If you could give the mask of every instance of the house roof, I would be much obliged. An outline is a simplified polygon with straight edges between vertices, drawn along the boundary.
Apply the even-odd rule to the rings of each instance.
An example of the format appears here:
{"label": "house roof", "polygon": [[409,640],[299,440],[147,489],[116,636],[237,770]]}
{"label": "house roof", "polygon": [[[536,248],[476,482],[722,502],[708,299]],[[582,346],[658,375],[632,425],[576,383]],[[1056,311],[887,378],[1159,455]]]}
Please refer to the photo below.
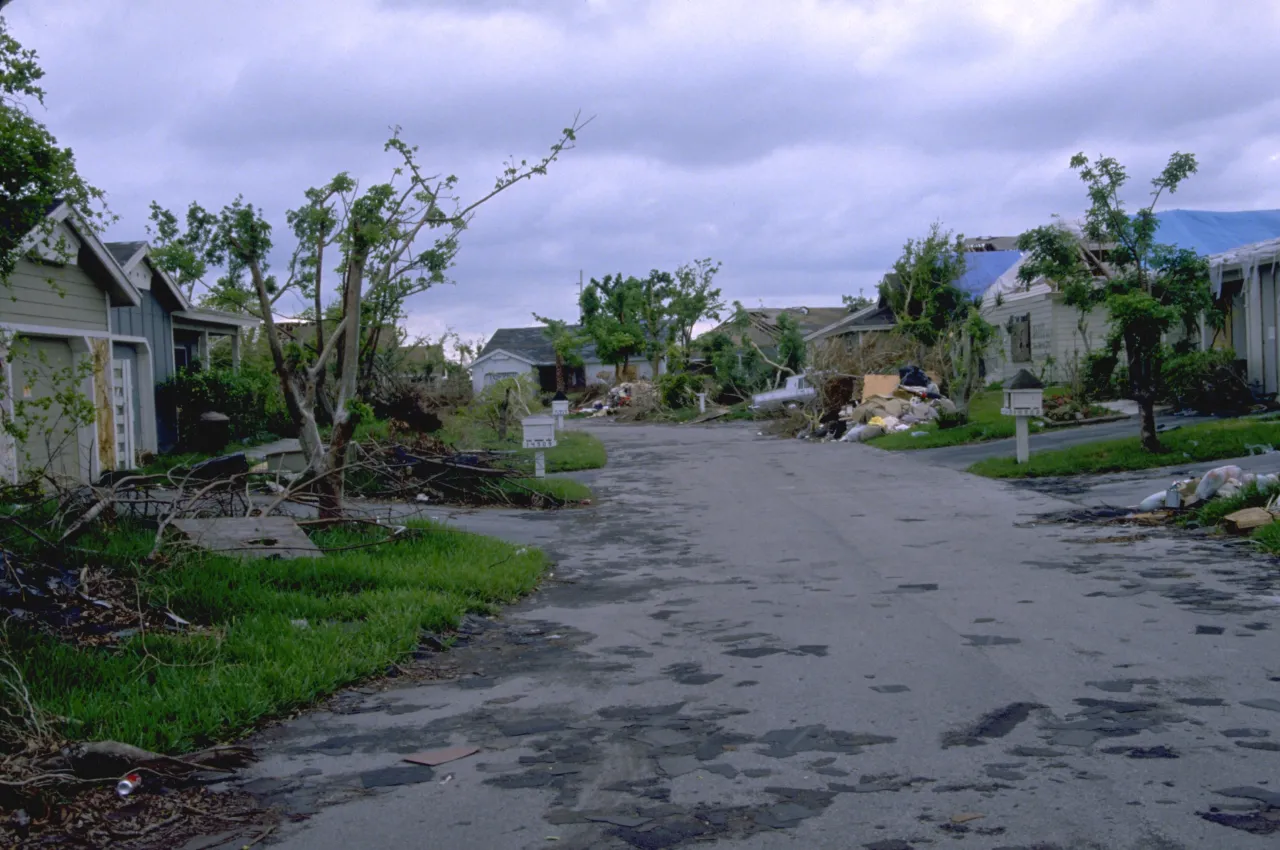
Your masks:
{"label": "house roof", "polygon": [[133,262],[149,245],[144,241],[133,241],[131,242],[107,242],[103,244],[123,270],[128,271],[128,268]]}
{"label": "house roof", "polygon": [[[45,217],[66,225],[88,249],[96,265],[104,272],[105,279],[100,280],[100,284],[107,292],[112,306],[138,306],[141,302],[141,297],[111,253],[88,223],[67,201],[59,200],[51,205]],[[39,245],[42,239],[40,228],[36,227],[24,239],[21,250],[26,251]]]}
{"label": "house roof", "polygon": [[957,287],[975,299],[982,298],[991,285],[1022,259],[1022,252],[1015,250],[1001,250],[999,251],[978,251],[964,254],[966,271],[956,282]]}
{"label": "house roof", "polygon": [[[546,335],[544,326],[521,328],[506,328],[496,330],[477,357],[476,362],[499,351],[504,351],[536,365],[550,365],[555,363],[555,353],[550,340]],[[583,345],[579,352],[584,361],[593,362],[598,359],[594,343],[588,342]],[[579,326],[570,326],[569,330],[579,330]]]}
{"label": "house roof", "polygon": [[1280,237],[1280,210],[1220,211],[1203,211],[1174,209],[1156,213],[1159,226],[1155,235],[1155,242],[1195,251],[1203,255],[1212,255],[1251,244]]}
{"label": "house roof", "polygon": [[[747,310],[749,323],[745,336],[766,352],[775,348],[778,335],[778,320],[781,315],[786,314],[795,322],[803,336],[808,336],[850,315],[851,311],[847,306],[831,307],[754,308]],[[739,342],[739,335],[729,322],[724,322],[707,333],[725,332]]]}
{"label": "house roof", "polygon": [[1000,237],[980,237],[968,238],[964,240],[965,250],[971,252],[996,252],[1017,250],[1017,236],[1002,236]]}
{"label": "house roof", "polygon": [[805,336],[805,342],[817,342],[831,337],[868,330],[880,330],[892,328],[896,321],[891,308],[881,302],[846,315],[836,321],[812,332]]}

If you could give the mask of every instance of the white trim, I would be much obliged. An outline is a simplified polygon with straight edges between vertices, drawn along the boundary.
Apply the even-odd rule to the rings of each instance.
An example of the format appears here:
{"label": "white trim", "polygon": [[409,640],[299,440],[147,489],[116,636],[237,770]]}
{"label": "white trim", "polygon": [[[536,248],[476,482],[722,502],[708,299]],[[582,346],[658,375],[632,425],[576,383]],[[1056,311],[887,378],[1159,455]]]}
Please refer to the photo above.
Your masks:
{"label": "white trim", "polygon": [[473,368],[489,359],[501,354],[524,363],[532,367],[547,365],[513,353],[504,349],[496,349],[476,358],[469,366]]}
{"label": "white trim", "polygon": [[189,321],[200,322],[210,324],[217,324],[239,328],[255,328],[262,322],[254,317],[242,317],[234,314],[196,309],[173,311],[172,316]]}
{"label": "white trim", "polygon": [[[80,215],[74,211],[66,201],[62,201],[45,217],[68,225],[76,236],[81,240],[104,266],[120,294],[127,303],[116,306],[141,306],[141,297],[124,271],[105,247],[100,238]],[[19,247],[19,253],[23,254],[37,246],[40,234],[38,226],[25,236]],[[110,287],[102,288],[110,294]]]}
{"label": "white trim", "polygon": [[111,339],[111,334],[107,331],[101,331],[77,329],[53,326],[34,325],[21,323],[0,322],[0,328],[9,329],[16,333],[39,336],[96,338]]}
{"label": "white trim", "polygon": [[143,258],[148,256],[150,249],[149,243],[143,242],[140,247],[128,260],[125,264],[122,264],[122,269],[126,274],[131,272]]}
{"label": "white trim", "polygon": [[[124,336],[113,336],[111,341],[141,346],[137,351],[139,370],[138,378],[142,422],[140,448],[145,451],[158,452],[158,426],[155,405],[155,385],[154,352],[148,339],[144,337]],[[173,345],[169,346],[170,357],[173,357]]]}

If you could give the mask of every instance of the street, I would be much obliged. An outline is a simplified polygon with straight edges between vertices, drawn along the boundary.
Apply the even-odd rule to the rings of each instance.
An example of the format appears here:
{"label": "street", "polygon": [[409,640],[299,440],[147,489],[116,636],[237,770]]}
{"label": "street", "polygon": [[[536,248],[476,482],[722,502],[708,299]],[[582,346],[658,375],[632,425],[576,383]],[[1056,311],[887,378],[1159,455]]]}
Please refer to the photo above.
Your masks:
{"label": "street", "polygon": [[[1203,539],[1157,530],[1046,524],[1035,516],[1074,507],[1050,495],[965,474],[908,453],[759,437],[755,427],[592,426],[610,447],[610,465],[586,478],[598,495],[593,508],[555,513],[475,513],[457,518],[462,526],[547,548],[558,564],[541,591],[492,620],[468,619],[469,641],[441,657],[457,667],[457,679],[352,691],[254,737],[263,758],[237,783],[303,820],[286,821],[268,842],[282,848],[605,848],[867,848],[879,850],[962,846],[976,850],[1158,850],[1271,847],[1280,812],[1280,658],[1275,643],[1280,581],[1271,561]],[[402,762],[404,755],[461,744],[480,748],[475,755],[429,768]]]}

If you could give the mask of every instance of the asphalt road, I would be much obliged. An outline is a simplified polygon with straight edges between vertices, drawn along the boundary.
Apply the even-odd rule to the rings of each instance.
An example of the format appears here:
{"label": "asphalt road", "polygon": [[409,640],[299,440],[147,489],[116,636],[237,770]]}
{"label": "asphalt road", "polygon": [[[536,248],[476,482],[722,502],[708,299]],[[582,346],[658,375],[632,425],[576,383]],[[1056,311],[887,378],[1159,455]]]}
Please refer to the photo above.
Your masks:
{"label": "asphalt road", "polygon": [[[1273,847],[1280,818],[1280,667],[1275,635],[1280,612],[1280,574],[1269,563],[1200,538],[1043,522],[1037,516],[1071,506],[1051,497],[863,446],[768,440],[747,427],[602,427],[612,463],[594,477],[598,505],[562,514],[484,513],[461,517],[460,523],[548,548],[559,562],[544,590],[492,621],[471,621],[466,645],[438,656],[423,649],[423,664],[452,664],[458,678],[356,690],[257,736],[263,758],[240,784],[295,816],[267,839],[282,849],[425,848],[656,850],[681,847],[1033,850],[1160,850]],[[481,748],[474,756],[431,768],[408,766],[403,755],[457,744]]]}

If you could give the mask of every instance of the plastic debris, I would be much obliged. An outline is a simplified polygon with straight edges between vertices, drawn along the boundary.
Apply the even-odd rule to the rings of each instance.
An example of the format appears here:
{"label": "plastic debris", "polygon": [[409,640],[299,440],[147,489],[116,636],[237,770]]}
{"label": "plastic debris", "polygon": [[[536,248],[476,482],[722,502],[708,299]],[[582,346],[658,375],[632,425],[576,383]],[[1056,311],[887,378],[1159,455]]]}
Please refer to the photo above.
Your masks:
{"label": "plastic debris", "polygon": [[119,797],[123,798],[128,796],[141,786],[142,782],[142,778],[140,774],[136,773],[129,773],[118,781],[116,788],[116,792]]}
{"label": "plastic debris", "polygon": [[1165,506],[1166,496],[1166,491],[1162,490],[1147,497],[1139,503],[1138,510],[1144,513],[1154,511],[1159,508]]}
{"label": "plastic debris", "polygon": [[1213,497],[1229,481],[1234,478],[1238,479],[1242,474],[1241,467],[1233,465],[1229,465],[1212,469],[1202,477],[1195,493],[1197,499],[1207,499]]}

